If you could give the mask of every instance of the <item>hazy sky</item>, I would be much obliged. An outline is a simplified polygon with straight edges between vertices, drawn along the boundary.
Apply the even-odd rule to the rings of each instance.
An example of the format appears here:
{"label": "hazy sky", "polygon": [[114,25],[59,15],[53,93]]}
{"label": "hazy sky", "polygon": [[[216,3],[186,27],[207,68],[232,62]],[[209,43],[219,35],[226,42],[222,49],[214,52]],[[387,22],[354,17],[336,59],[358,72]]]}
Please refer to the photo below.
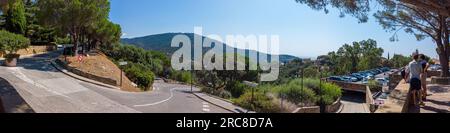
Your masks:
{"label": "hazy sky", "polygon": [[377,41],[379,46],[386,50],[384,56],[389,53],[393,55],[394,53],[408,55],[417,49],[426,54],[436,58],[436,46],[429,38],[425,40],[418,42],[413,35],[407,34],[403,32],[399,32],[399,42],[390,42],[389,39],[393,34],[384,31],[372,16],[368,23],[359,24],[355,18],[348,16],[341,19],[336,11],[326,15],[323,11],[316,11],[311,9],[305,5],[298,4],[293,0],[111,0],[111,10],[110,17],[112,21],[121,25],[124,34],[124,38],[129,38],[169,32],[193,32],[195,26],[202,26],[204,34],[217,34],[224,37],[229,34],[256,35],[279,35],[281,44],[280,49],[280,53],[285,54],[289,54],[301,57],[315,57],[336,50],[344,44],[371,38]]}

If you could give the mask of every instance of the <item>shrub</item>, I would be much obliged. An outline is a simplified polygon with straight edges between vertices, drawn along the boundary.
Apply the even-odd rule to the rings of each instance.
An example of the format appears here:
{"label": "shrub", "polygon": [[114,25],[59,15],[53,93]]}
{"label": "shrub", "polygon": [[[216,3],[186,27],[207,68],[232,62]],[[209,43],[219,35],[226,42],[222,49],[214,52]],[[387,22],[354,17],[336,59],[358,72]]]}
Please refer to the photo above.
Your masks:
{"label": "shrub", "polygon": [[191,81],[195,83],[193,80],[190,80],[194,77],[191,76],[191,72],[187,71],[173,71],[171,72],[169,77],[172,79],[182,82],[187,83],[191,83]]}
{"label": "shrub", "polygon": [[223,89],[216,89],[209,87],[204,87],[200,89],[202,90],[201,91],[206,93],[214,95],[225,99],[228,99],[232,98],[232,94],[228,91]]}
{"label": "shrub", "polygon": [[[289,82],[287,86],[283,87],[284,93],[288,94],[285,96],[289,96],[291,101],[295,103],[300,102],[307,104],[314,101],[319,105],[327,105],[331,104],[335,101],[340,97],[342,96],[342,91],[340,87],[331,83],[330,83],[323,81],[321,83],[319,79],[304,79],[303,84],[304,88],[308,90],[295,90],[301,88],[301,79],[297,79]],[[288,95],[290,92],[284,89],[290,89],[294,90],[292,97]],[[315,94],[314,98],[311,98],[313,93],[314,94]],[[306,93],[306,94],[299,94],[301,93]],[[312,94],[307,94],[310,93],[311,93],[312,90]]]}
{"label": "shrub", "polygon": [[252,93],[251,91],[247,91],[237,99],[235,99],[233,100],[236,105],[240,106],[249,110],[250,110],[262,113],[271,113],[280,112],[280,106],[273,102],[273,98],[272,98],[268,96],[263,92],[259,91],[255,91],[254,94],[254,101],[252,105]]}
{"label": "shrub", "polygon": [[301,85],[300,85],[293,83],[289,83],[289,84],[282,86],[280,91],[279,92],[279,96],[285,98],[289,101],[296,104],[309,105],[314,105],[317,100],[315,92],[308,88],[304,87],[302,89]]}
{"label": "shrub", "polygon": [[249,86],[246,85],[237,81],[233,81],[229,83],[228,83],[226,87],[226,90],[230,92],[232,96],[232,97],[237,98],[241,96],[246,90],[250,89]]}
{"label": "shrub", "polygon": [[134,82],[144,91],[148,91],[152,86],[154,81],[155,75],[149,70],[147,69],[143,66],[144,65],[131,63],[132,64],[127,65],[123,70],[126,74],[127,77]]}
{"label": "shrub", "polygon": [[8,54],[16,54],[18,50],[22,49],[27,48],[29,47],[30,41],[29,39],[21,35],[12,33],[9,32],[4,30],[0,30],[0,50],[5,53]]}

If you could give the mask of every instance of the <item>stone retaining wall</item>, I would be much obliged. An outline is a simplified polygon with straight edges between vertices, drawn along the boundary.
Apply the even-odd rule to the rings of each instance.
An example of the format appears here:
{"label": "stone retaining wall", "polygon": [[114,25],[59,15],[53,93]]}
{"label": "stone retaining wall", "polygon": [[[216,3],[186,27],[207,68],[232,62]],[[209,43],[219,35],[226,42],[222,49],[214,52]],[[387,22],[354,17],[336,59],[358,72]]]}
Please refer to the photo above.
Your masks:
{"label": "stone retaining wall", "polygon": [[60,60],[58,58],[55,62],[59,65],[63,67],[69,71],[80,76],[97,81],[110,85],[116,86],[120,86],[120,83],[116,80],[108,78],[102,77],[88,73],[82,71],[75,68],[70,67],[66,64]]}
{"label": "stone retaining wall", "polygon": [[429,77],[440,76],[441,74],[441,72],[439,71],[427,71],[427,76]]}
{"label": "stone retaining wall", "polygon": [[298,108],[294,111],[292,112],[295,113],[320,113],[320,107],[318,106],[312,106],[310,107],[302,107]]}
{"label": "stone retaining wall", "polygon": [[431,84],[448,85],[450,85],[450,77],[437,77],[435,76],[431,78]]}
{"label": "stone retaining wall", "polygon": [[[34,54],[43,53],[56,50],[58,48],[54,45],[44,45],[40,46],[30,46],[30,47],[26,49],[22,49],[17,52],[18,54],[23,55],[30,55]],[[0,57],[3,57],[4,55],[4,53],[0,53]]]}

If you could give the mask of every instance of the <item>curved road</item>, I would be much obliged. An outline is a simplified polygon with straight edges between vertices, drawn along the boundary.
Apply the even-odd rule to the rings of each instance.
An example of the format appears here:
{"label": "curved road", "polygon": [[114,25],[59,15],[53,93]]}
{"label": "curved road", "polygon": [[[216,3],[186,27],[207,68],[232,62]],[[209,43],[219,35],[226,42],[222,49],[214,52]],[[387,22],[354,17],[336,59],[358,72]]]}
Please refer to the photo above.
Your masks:
{"label": "curved road", "polygon": [[[50,64],[50,60],[58,56],[58,52],[52,53],[44,54],[26,58],[20,59],[18,67],[10,68],[0,66],[0,77],[8,81],[17,91],[20,95],[31,107],[36,113],[70,113],[74,112],[85,113],[137,113],[141,112],[148,113],[229,113],[231,112],[210,104],[198,98],[191,93],[189,86],[159,82],[154,83],[155,90],[151,92],[134,93],[121,91],[103,87],[77,80],[60,72]],[[195,91],[199,91],[195,87]]]}

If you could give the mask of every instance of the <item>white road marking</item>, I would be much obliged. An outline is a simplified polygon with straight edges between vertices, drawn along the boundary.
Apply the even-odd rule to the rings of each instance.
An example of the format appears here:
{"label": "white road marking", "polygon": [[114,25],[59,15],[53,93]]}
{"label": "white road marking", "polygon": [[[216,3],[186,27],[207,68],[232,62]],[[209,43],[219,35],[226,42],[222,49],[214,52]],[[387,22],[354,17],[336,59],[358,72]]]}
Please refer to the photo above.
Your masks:
{"label": "white road marking", "polygon": [[178,89],[176,88],[172,88],[170,91],[170,97],[164,100],[153,103],[147,104],[138,105],[134,105],[134,107],[141,107],[152,106],[156,105],[169,101],[173,96],[173,90]]}
{"label": "white road marking", "polygon": [[66,98],[70,98],[69,99],[71,98],[63,94],[56,91],[52,90],[48,88],[44,85],[34,81],[34,80],[31,79],[21,72],[21,69],[17,67],[14,67],[10,68],[6,68],[12,71],[9,71],[15,76],[20,79],[39,88],[41,88],[47,91],[48,92],[52,93],[56,95],[62,96]]}
{"label": "white road marking", "polygon": [[205,112],[210,112],[209,106],[210,107],[208,104],[210,104],[206,102],[202,102],[202,110]]}

